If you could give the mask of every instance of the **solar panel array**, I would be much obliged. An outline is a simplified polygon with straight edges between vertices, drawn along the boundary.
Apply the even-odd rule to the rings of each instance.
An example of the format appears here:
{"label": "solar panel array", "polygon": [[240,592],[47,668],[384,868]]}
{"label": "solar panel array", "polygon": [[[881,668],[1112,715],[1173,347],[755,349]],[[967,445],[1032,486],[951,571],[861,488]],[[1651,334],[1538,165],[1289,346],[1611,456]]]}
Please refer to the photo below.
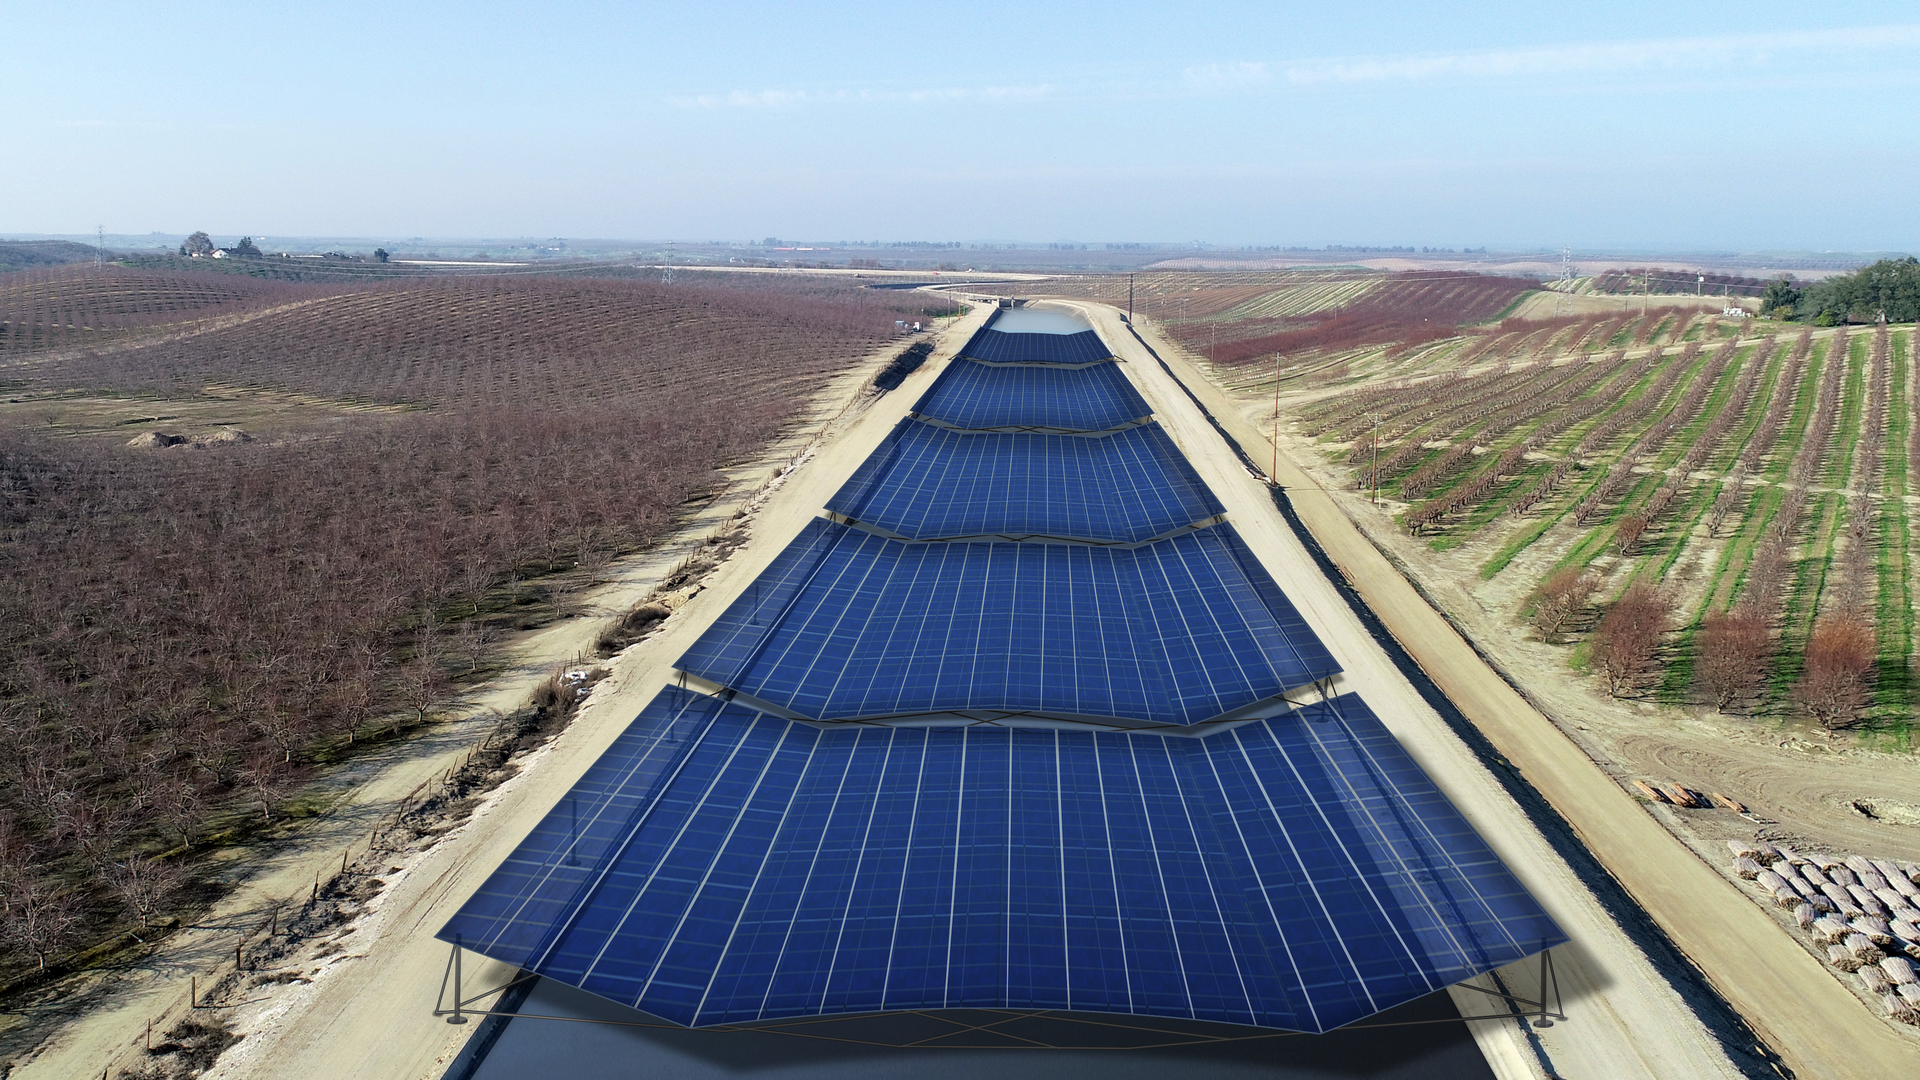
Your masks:
{"label": "solar panel array", "polygon": [[913,409],[914,418],[968,430],[1024,430],[1074,432],[1096,432],[1144,422],[1151,410],[1114,362],[1081,369],[1061,367],[1008,367],[958,360],[949,365]]}
{"label": "solar panel array", "polygon": [[1201,723],[1336,674],[1337,665],[1277,589],[1262,603],[1257,564],[1229,528],[1211,528],[1134,549],[1031,543],[906,544],[817,519],[676,664],[680,669],[813,720],[877,719],[956,711],[988,710],[1177,727]]}
{"label": "solar panel array", "polygon": [[991,728],[811,727],[672,687],[656,700],[440,935],[466,947],[681,1024],[708,1025],[826,1014],[962,1007],[1097,1010],[1322,1032],[1557,944],[1560,933],[1362,703],[1348,696],[1202,739],[1135,733]]}
{"label": "solar panel array", "polygon": [[1560,943],[1564,936],[1353,693],[1295,709],[1285,695],[1336,675],[1338,665],[1237,534],[1096,336],[981,333],[822,512],[728,608],[677,663],[712,694],[673,685],[662,692],[440,934],[443,939],[684,1025],[933,1008],[1073,1009],[1324,1031]]}
{"label": "solar panel array", "polygon": [[1091,543],[1140,543],[1221,514],[1223,508],[1158,424],[1127,428],[1099,438],[1059,434],[964,432],[909,420],[902,423],[827,504],[834,513],[910,539],[929,540],[1000,536],[1047,537]]}
{"label": "solar panel array", "polygon": [[1093,330],[1071,334],[1029,333],[1008,333],[987,327],[979,330],[959,354],[986,363],[1083,365],[1096,363],[1114,355]]}

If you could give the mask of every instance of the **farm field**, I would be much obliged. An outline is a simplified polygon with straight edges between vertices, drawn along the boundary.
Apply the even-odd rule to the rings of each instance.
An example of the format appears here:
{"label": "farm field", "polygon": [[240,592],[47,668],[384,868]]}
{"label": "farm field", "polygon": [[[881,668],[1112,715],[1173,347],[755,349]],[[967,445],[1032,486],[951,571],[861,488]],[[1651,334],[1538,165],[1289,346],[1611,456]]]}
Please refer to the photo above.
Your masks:
{"label": "farm field", "polygon": [[[1920,801],[1910,780],[1916,707],[1914,620],[1915,378],[1911,327],[1818,327],[1720,316],[1724,301],[1671,295],[1632,299],[1629,307],[1544,318],[1466,319],[1444,340],[1332,345],[1229,362],[1205,316],[1163,326],[1255,421],[1278,436],[1385,549],[1533,693],[1560,697],[1593,731],[1619,729],[1604,746],[1590,733],[1594,756],[1641,774],[1761,802],[1802,835],[1915,857]],[[1648,627],[1623,635],[1625,616],[1605,620],[1631,592]],[[1518,305],[1538,312],[1551,297],[1535,292]],[[1584,282],[1578,299],[1607,300]]]}
{"label": "farm field", "polygon": [[[1920,456],[1909,327],[1822,327],[1722,316],[1723,299],[1674,295],[1630,298],[1629,306],[1538,319],[1505,315],[1552,298],[1521,283],[1437,282],[1420,275],[1300,271],[1271,274],[1145,274],[1135,281],[1136,309],[1167,312],[1159,327],[1262,421],[1305,452],[1328,487],[1350,493],[1408,556],[1453,579],[1526,638],[1556,647],[1561,669],[1591,676],[1607,699],[1714,718],[1835,748],[1910,753],[1916,704],[1911,480]],[[1621,646],[1620,623],[1604,619],[1630,591],[1657,601],[1658,635]],[[1610,272],[1564,299],[1612,302],[1626,275]],[[1274,309],[1284,297],[1298,303],[1251,336],[1241,315],[1253,301]],[[1069,293],[1125,295],[1125,278],[1047,283]],[[1339,333],[1363,311],[1370,327]]]}
{"label": "farm field", "polygon": [[381,752],[500,672],[505,646],[574,612],[585,589],[658,540],[721,486],[723,468],[751,457],[783,433],[822,386],[899,344],[895,318],[918,315],[923,298],[831,286],[715,287],[582,277],[442,277],[350,286],[261,281],[241,276],[71,266],[0,276],[0,713],[0,868],[8,898],[4,979],[26,976],[115,931],[212,901],[236,852],[315,812],[306,785],[362,752]]}

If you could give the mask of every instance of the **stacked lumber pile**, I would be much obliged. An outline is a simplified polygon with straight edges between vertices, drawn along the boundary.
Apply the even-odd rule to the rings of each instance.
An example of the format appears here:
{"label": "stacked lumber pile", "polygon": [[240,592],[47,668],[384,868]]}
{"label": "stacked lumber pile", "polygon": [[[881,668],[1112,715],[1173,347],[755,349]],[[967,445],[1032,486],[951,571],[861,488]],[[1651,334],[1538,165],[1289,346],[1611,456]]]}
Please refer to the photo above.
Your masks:
{"label": "stacked lumber pile", "polygon": [[1796,924],[1807,933],[1832,966],[1855,977],[1868,995],[1879,1000],[1892,1020],[1920,1026],[1920,931],[1920,865],[1855,855],[1843,858],[1823,853],[1802,853],[1782,843],[1729,841],[1735,875],[1767,892],[1778,906],[1793,912]]}

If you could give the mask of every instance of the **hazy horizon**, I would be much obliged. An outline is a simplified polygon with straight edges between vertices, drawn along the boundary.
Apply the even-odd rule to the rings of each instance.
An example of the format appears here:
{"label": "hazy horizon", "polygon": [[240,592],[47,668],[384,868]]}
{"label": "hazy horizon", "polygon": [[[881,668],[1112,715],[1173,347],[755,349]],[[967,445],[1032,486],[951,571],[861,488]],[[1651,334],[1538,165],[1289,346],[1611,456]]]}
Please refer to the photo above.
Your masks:
{"label": "hazy horizon", "polygon": [[1910,198],[1920,150],[1896,106],[1919,80],[1920,21],[1894,4],[1746,5],[1739,18],[1640,3],[1583,11],[1500,4],[1460,13],[1396,4],[1328,10],[1202,3],[1180,13],[1129,5],[918,7],[840,4],[801,10],[750,5],[657,11],[583,2],[540,9],[342,6],[296,11],[210,3],[182,11],[83,2],[15,17],[10,63],[0,77],[30,149],[0,180],[0,232],[84,237],[94,232],[324,237],[882,237],[993,243],[1205,242],[1219,247],[1387,245],[1605,252],[1881,252],[1920,249],[1920,210]]}

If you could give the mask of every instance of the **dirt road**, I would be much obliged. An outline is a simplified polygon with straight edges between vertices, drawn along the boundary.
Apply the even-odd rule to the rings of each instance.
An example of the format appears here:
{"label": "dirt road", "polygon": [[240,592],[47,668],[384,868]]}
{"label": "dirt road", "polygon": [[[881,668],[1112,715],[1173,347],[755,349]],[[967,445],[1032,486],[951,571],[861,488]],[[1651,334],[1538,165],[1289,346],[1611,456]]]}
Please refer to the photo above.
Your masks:
{"label": "dirt road", "polygon": [[[1276,476],[1317,541],[1387,627],[1452,702],[1568,823],[1585,845],[1772,1050],[1800,1077],[1882,1078],[1913,1074],[1920,1065],[1920,1043],[1872,1014],[1763,912],[1661,826],[1564,734],[1505,682],[1359,531],[1327,493],[1283,455]],[[1562,923],[1614,983],[1627,979],[1628,994],[1610,995],[1633,1042],[1650,1042],[1653,1032],[1634,1019],[1665,996],[1658,986],[1633,987],[1632,956],[1582,935],[1599,928]],[[1231,402],[1162,341],[1158,351],[1240,444],[1257,457],[1273,453],[1270,441],[1241,417]],[[1556,916],[1562,895],[1527,877],[1531,865],[1504,847],[1504,829],[1490,829],[1474,816],[1482,800],[1461,798],[1441,769],[1434,777]],[[1658,1076],[1704,1075],[1665,1057],[1654,1058]],[[1117,345],[1123,338],[1108,331],[1118,320],[1109,313],[1101,328]],[[1401,735],[1418,757],[1426,737]],[[1249,515],[1235,512],[1241,529],[1250,530]],[[1587,1075],[1624,1075],[1604,1069]]]}

